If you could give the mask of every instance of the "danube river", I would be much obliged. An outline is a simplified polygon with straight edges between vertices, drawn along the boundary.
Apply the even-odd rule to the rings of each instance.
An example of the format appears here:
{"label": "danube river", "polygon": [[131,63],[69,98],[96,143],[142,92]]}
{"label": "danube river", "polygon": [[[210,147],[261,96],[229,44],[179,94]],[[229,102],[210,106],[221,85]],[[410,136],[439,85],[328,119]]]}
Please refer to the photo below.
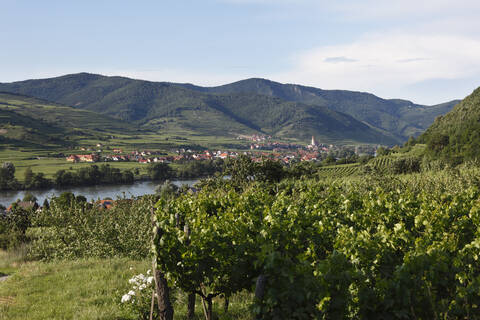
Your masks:
{"label": "danube river", "polygon": [[[57,196],[64,192],[71,192],[77,195],[82,195],[86,197],[88,201],[108,198],[115,199],[122,197],[130,198],[155,193],[155,189],[161,182],[142,181],[129,185],[107,185],[84,187],[66,187],[66,188],[24,191],[0,191],[0,204],[7,207],[18,199],[23,199],[23,198],[27,192],[32,194],[37,198],[37,202],[41,205],[47,197],[49,199],[53,196]],[[179,181],[171,181],[179,187],[185,184],[190,186],[199,180],[177,180]]]}

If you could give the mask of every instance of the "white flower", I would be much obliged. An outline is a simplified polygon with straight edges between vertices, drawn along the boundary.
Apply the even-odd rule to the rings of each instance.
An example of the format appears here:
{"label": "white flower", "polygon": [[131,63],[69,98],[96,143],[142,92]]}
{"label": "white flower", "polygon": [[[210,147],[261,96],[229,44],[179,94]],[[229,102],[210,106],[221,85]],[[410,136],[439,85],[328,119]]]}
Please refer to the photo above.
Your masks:
{"label": "white flower", "polygon": [[146,286],[147,285],[144,284],[140,285],[138,289],[141,291],[142,290],[146,288]]}
{"label": "white flower", "polygon": [[135,296],[135,292],[132,290],[130,290],[127,294],[131,296]]}
{"label": "white flower", "polygon": [[151,270],[149,270],[151,269],[147,270],[147,275],[150,275],[151,274]]}
{"label": "white flower", "polygon": [[131,299],[131,295],[127,294],[126,294],[124,295],[123,295],[121,299],[121,303],[123,303],[127,302]]}
{"label": "white flower", "polygon": [[146,281],[149,285],[150,284],[153,282],[154,278],[155,277],[151,276],[147,278]]}

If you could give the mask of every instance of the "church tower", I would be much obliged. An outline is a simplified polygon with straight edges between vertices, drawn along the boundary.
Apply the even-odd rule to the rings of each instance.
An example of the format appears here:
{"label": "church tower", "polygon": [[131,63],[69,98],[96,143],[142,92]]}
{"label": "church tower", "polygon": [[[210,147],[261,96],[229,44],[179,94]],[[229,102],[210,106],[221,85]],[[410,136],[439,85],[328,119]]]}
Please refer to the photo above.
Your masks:
{"label": "church tower", "polygon": [[317,146],[317,144],[313,135],[312,134],[311,146]]}

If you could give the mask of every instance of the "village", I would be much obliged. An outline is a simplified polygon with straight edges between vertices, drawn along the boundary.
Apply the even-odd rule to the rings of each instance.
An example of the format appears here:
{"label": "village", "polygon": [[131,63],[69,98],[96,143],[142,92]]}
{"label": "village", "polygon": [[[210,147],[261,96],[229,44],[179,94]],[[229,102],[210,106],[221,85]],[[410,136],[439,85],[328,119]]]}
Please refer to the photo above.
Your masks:
{"label": "village", "polygon": [[[331,154],[337,159],[355,155],[375,155],[376,150],[379,146],[366,145],[348,146],[341,146],[330,144],[318,143],[313,136],[309,145],[305,146],[298,144],[272,141],[270,136],[264,136],[254,135],[252,136],[243,136],[237,139],[245,139],[251,142],[242,150],[195,150],[183,148],[172,150],[168,153],[164,151],[142,150],[136,150],[129,152],[125,152],[119,148],[104,151],[101,144],[96,144],[97,150],[89,154],[73,154],[66,157],[66,161],[74,163],[81,162],[136,162],[141,164],[158,163],[169,163],[189,161],[194,161],[237,158],[240,154],[248,156],[255,162],[260,162],[265,159],[269,159],[287,164],[305,161],[321,161]],[[90,151],[93,149],[83,147],[80,151]]]}

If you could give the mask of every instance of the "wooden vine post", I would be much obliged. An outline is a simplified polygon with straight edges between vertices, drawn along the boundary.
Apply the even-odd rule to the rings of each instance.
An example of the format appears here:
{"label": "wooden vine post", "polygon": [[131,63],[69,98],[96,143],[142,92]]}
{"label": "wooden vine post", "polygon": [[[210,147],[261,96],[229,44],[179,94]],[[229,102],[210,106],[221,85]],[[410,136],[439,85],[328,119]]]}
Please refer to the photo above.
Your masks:
{"label": "wooden vine post", "polygon": [[[263,274],[261,274],[257,279],[256,283],[255,294],[255,301],[260,302],[262,302],[265,294],[265,290],[267,281],[267,277]],[[255,319],[257,320],[261,320],[261,316],[259,319],[258,315]]]}
{"label": "wooden vine post", "polygon": [[189,320],[193,320],[195,317],[195,307],[196,297],[195,293],[190,293],[189,295],[188,293],[188,297],[187,314],[187,319]]}
{"label": "wooden vine post", "polygon": [[[189,293],[188,295],[187,310],[187,319],[189,320],[193,320],[195,316],[195,303],[196,298],[195,293]],[[190,229],[188,223],[185,223],[183,230],[186,237],[187,245],[190,241],[189,236],[190,238]],[[180,217],[178,213],[175,214],[177,228],[181,228],[180,219]]]}
{"label": "wooden vine post", "polygon": [[152,206],[151,211],[153,230],[153,243],[152,248],[154,249],[152,265],[152,270],[154,278],[155,286],[155,291],[157,298],[159,318],[161,320],[173,320],[174,310],[170,300],[170,292],[167,281],[162,271],[157,268],[156,240],[161,238],[163,231],[158,227],[156,218],[155,213]]}

